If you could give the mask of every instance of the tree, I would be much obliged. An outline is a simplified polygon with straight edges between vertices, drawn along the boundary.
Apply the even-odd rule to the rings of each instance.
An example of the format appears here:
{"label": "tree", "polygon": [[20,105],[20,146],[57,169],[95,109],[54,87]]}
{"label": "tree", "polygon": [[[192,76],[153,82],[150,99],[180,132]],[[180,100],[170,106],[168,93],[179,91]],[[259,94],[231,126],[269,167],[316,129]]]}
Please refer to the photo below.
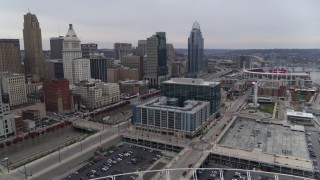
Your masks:
{"label": "tree", "polygon": [[29,138],[28,134],[24,136],[24,140],[28,140]]}
{"label": "tree", "polygon": [[41,130],[41,135],[45,134],[45,133],[44,129],[42,132]]}
{"label": "tree", "polygon": [[0,143],[0,149],[4,148],[5,146],[5,144],[4,143]]}

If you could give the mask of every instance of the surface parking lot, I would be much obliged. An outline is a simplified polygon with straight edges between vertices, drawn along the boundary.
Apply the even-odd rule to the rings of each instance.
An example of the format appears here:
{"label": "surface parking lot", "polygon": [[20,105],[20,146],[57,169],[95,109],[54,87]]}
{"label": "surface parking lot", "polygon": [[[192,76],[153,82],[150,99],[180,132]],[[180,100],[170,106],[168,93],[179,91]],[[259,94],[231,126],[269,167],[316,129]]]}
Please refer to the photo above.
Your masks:
{"label": "surface parking lot", "polygon": [[[82,180],[97,178],[106,176],[126,173],[133,172],[141,170],[142,171],[147,169],[161,158],[162,158],[162,154],[160,151],[148,149],[143,147],[139,147],[134,145],[124,144],[124,145],[108,152],[105,154],[100,156],[94,161],[88,163],[84,165],[75,172],[69,176],[63,179]],[[124,176],[120,176],[115,179],[136,179],[138,175],[128,175]]]}

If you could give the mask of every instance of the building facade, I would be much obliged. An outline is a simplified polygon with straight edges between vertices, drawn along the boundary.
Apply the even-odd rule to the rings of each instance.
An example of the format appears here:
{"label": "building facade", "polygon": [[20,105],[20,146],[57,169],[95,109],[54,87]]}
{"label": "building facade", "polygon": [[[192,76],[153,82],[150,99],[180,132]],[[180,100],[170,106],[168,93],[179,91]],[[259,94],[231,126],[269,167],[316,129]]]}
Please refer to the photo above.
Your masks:
{"label": "building facade", "polygon": [[156,34],[151,37],[147,39],[147,48],[146,65],[146,69],[145,80],[149,81],[151,87],[156,88],[160,88],[162,82],[166,80],[167,80],[167,76],[168,72],[167,63],[166,41],[166,33],[164,32],[157,32]]}
{"label": "building facade", "polygon": [[136,55],[138,56],[142,56],[142,57],[146,54],[147,50],[147,41],[145,40],[138,40],[138,45],[136,49]]}
{"label": "building facade", "polygon": [[76,92],[81,98],[81,103],[87,108],[92,110],[95,109],[100,108],[107,105],[119,102],[120,98],[120,94],[119,85],[116,83],[104,83],[99,80],[94,80],[96,81],[82,81],[78,83],[77,82],[77,87]]}
{"label": "building facade", "polygon": [[126,43],[114,43],[114,58],[117,59],[121,60],[123,56],[125,56],[131,54],[132,54],[132,44]]}
{"label": "building facade", "polygon": [[99,79],[103,82],[107,82],[107,69],[112,66],[112,61],[109,59],[102,57],[93,57],[95,58],[90,58],[90,64],[91,78],[95,79]]}
{"label": "building facade", "polygon": [[91,78],[90,65],[90,60],[88,59],[81,58],[77,59],[73,59],[72,62],[72,73],[73,83],[77,83],[84,80],[89,80]]}
{"label": "building facade", "polygon": [[40,26],[37,18],[35,14],[27,13],[24,17],[24,27],[23,31],[24,43],[25,55],[25,59],[24,63],[26,76],[31,76],[33,77],[33,81],[40,81],[44,76],[44,61],[42,45],[42,39]]}
{"label": "building facade", "polygon": [[[10,113],[10,109],[9,104],[6,104],[2,102],[2,94],[0,90],[0,110],[1,108],[0,115],[0,141],[3,140],[7,139],[9,137],[14,135],[16,131],[15,122],[14,117],[12,113]],[[1,83],[0,85],[1,87]]]}
{"label": "building facade", "polygon": [[72,84],[73,84],[73,71],[72,63],[73,65],[73,60],[78,58],[82,58],[82,54],[80,44],[80,40],[77,36],[73,28],[72,24],[69,24],[69,29],[64,39],[63,44],[63,60],[64,78],[70,81],[68,82]]}
{"label": "building facade", "polygon": [[23,67],[21,61],[20,46],[19,39],[0,39],[0,71],[4,72],[6,71],[10,71],[16,73],[24,73]]}
{"label": "building facade", "polygon": [[50,59],[62,59],[63,57],[63,45],[64,37],[62,36],[58,36],[60,37],[54,37],[50,38],[50,51],[51,49]]}
{"label": "building facade", "polygon": [[136,94],[143,95],[148,93],[149,91],[149,82],[144,80],[139,81],[133,80],[129,80],[125,81],[119,81],[120,91],[121,93]]}
{"label": "building facade", "polygon": [[50,60],[46,60],[47,71],[46,74],[47,80],[60,79],[64,78],[64,77],[63,60],[61,59],[48,59]]}
{"label": "building facade", "polygon": [[118,81],[131,80],[139,80],[139,75],[140,73],[138,69],[133,69],[126,67],[117,67],[115,68],[111,68],[107,69],[107,82],[112,83],[118,83]]}
{"label": "building facade", "polygon": [[98,53],[98,45],[94,43],[89,43],[87,44],[81,44],[82,57],[85,58],[89,59],[91,54]]}
{"label": "building facade", "polygon": [[54,112],[60,114],[62,114],[70,111],[71,109],[71,96],[69,86],[69,81],[65,79],[59,79],[61,80],[56,80],[44,81],[43,84],[43,89],[45,102],[46,110],[50,112]]}
{"label": "building facade", "polygon": [[23,74],[19,74],[10,72],[4,72],[6,73],[2,73],[2,78],[1,76],[2,82],[2,92],[8,96],[10,106],[14,106],[27,103],[27,97],[26,90],[25,77]]}
{"label": "building facade", "polygon": [[139,73],[139,80],[142,80],[143,78],[144,73],[142,72],[144,72],[143,67],[143,57],[141,56],[135,56],[129,55],[131,56],[123,56],[121,60],[121,65],[125,66],[123,67],[128,67],[132,69],[138,69]]}
{"label": "building facade", "polygon": [[162,91],[164,96],[173,98],[177,98],[180,106],[183,106],[183,102],[187,100],[207,101],[210,102],[210,114],[212,115],[217,113],[220,109],[221,96],[220,87],[220,82],[216,82],[204,81],[203,79],[185,78],[171,78],[171,79],[162,83]]}
{"label": "building facade", "polygon": [[199,77],[205,73],[206,73],[206,70],[203,57],[204,41],[200,28],[200,26],[198,22],[195,22],[193,25],[190,35],[188,39],[188,76],[191,77]]}
{"label": "building facade", "polygon": [[136,128],[141,130],[150,131],[163,134],[164,133],[172,135],[181,135],[189,137],[193,137],[206,123],[210,115],[210,102],[189,100],[183,102],[183,106],[178,106],[178,99],[174,98],[161,97],[159,98],[154,98],[148,101],[136,104],[133,107],[133,111],[132,122],[137,126]]}

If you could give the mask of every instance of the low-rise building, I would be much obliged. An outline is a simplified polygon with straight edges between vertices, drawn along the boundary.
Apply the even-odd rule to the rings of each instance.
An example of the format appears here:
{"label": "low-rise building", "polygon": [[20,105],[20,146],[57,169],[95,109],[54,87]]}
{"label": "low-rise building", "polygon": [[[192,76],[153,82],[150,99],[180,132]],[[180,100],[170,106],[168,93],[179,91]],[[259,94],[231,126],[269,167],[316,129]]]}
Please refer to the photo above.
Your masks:
{"label": "low-rise building", "polygon": [[23,128],[23,130],[27,132],[31,132],[35,130],[36,129],[36,125],[35,121],[27,119],[26,120],[22,120]]}
{"label": "low-rise building", "polygon": [[35,122],[35,127],[38,128],[42,126],[41,124],[40,111],[38,110],[31,110],[27,109],[29,110],[23,110],[22,113],[23,120],[27,120],[25,119],[31,120]]}
{"label": "low-rise building", "polygon": [[87,108],[92,109],[96,109],[110,104],[117,103],[120,99],[120,94],[119,85],[115,83],[106,83],[102,82],[99,80],[91,80],[89,81],[80,81],[82,82],[76,84],[77,88],[76,87],[76,92],[79,96],[80,94],[82,104]]}
{"label": "low-rise building", "polygon": [[139,73],[140,73],[138,69],[133,69],[126,67],[119,67],[115,68],[111,68],[107,70],[107,79],[108,83],[118,83],[119,81],[130,80],[139,80]]}
{"label": "low-rise building", "polygon": [[314,117],[312,113],[308,113],[295,111],[287,111],[287,119],[292,123],[296,124],[305,125],[314,126]]}
{"label": "low-rise building", "polygon": [[156,98],[133,105],[133,113],[132,121],[136,126],[136,128],[140,130],[151,131],[157,133],[164,133],[172,135],[191,137],[195,136],[205,125],[210,116],[210,102],[189,100],[184,101],[183,106],[179,106],[178,99],[165,97],[159,97],[161,98]]}
{"label": "low-rise building", "polygon": [[135,94],[143,95],[148,93],[149,91],[149,82],[145,80],[138,81],[132,80],[128,80],[126,81],[119,81],[120,88],[120,92],[122,93]]}

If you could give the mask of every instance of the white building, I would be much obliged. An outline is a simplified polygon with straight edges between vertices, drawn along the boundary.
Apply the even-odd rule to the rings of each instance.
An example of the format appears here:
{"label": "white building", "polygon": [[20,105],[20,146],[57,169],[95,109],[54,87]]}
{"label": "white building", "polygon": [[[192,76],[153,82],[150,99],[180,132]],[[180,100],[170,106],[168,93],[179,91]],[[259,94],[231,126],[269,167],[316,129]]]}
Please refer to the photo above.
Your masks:
{"label": "white building", "polygon": [[90,60],[88,59],[82,58],[78,58],[80,59],[76,59],[72,60],[72,73],[73,83],[77,83],[84,80],[89,80],[91,76],[90,65]]}
{"label": "white building", "polygon": [[63,44],[63,64],[64,78],[69,80],[70,84],[73,84],[73,73],[72,62],[73,60],[78,58],[82,58],[82,54],[80,40],[73,29],[72,24],[69,24],[69,29],[64,39]]}
{"label": "white building", "polygon": [[90,109],[95,109],[100,108],[107,105],[119,102],[120,98],[120,94],[119,85],[116,83],[106,83],[102,82],[99,80],[91,80],[89,81],[82,81],[79,83],[77,83],[77,88],[76,92],[81,96],[82,104],[86,107]]}
{"label": "white building", "polygon": [[4,72],[6,73],[2,73],[2,91],[3,93],[8,95],[10,104],[10,106],[13,106],[22,104],[27,103],[27,97],[26,90],[25,77],[24,75],[10,72]]}
{"label": "white building", "polygon": [[296,124],[305,125],[309,125],[313,126],[314,124],[314,118],[313,114],[309,113],[302,112],[296,111],[289,111],[291,110],[287,111],[287,119],[293,123]]}
{"label": "white building", "polygon": [[2,103],[2,99],[1,90],[0,92],[0,141],[6,139],[8,136],[13,135],[14,135],[16,130],[14,116],[10,112],[9,104],[6,104]]}

